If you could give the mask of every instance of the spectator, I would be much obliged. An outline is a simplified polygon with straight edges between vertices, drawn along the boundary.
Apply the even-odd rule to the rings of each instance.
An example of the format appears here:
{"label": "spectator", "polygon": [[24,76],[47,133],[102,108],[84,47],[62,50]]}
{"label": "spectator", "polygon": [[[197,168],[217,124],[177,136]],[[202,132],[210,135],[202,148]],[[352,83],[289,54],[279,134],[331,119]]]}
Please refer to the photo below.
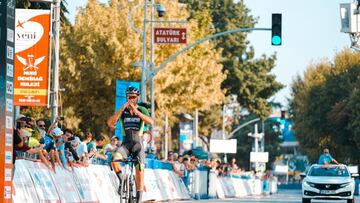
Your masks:
{"label": "spectator", "polygon": [[[67,163],[70,168],[77,167],[85,165],[87,165],[83,163],[79,161],[81,160],[76,160],[75,157],[77,157],[76,149],[77,149],[81,142],[79,138],[75,136],[74,135],[74,139],[68,142],[71,146],[74,151],[73,151],[68,147],[66,147],[65,153],[67,161]],[[75,154],[74,153],[74,152],[75,151]]]}
{"label": "spectator", "polygon": [[31,135],[31,133],[23,129],[18,129],[14,130],[14,150],[15,154],[16,154],[14,158],[15,160],[15,157],[19,157],[20,152],[21,153],[25,154],[25,158],[28,154],[29,155],[37,154],[42,162],[50,169],[52,169],[52,167],[51,165],[42,152],[43,148],[43,145],[41,145],[35,148],[30,148],[27,144],[27,140]]}
{"label": "spectator", "polygon": [[185,165],[181,162],[178,160],[178,154],[176,153],[173,154],[174,160],[174,162],[172,164],[174,172],[180,177],[178,178],[180,178],[184,179],[183,178],[185,174]]}
{"label": "spectator", "polygon": [[68,158],[67,154],[68,150],[69,152],[75,161],[75,162],[79,162],[80,159],[79,158],[76,151],[71,144],[71,141],[75,139],[75,138],[72,131],[69,129],[65,129],[63,133],[63,136],[57,140],[56,145],[57,148],[59,152],[59,156],[61,160],[61,161],[65,168],[70,164],[66,163],[68,162]]}
{"label": "spectator", "polygon": [[150,151],[151,152],[147,153],[146,158],[151,159],[158,159],[157,154],[157,150],[156,146],[152,146],[150,147]]}
{"label": "spectator", "polygon": [[236,159],[234,158],[232,159],[231,168],[231,173],[230,171],[231,175],[240,175],[240,170],[236,163]]}
{"label": "spectator", "polygon": [[335,164],[339,164],[331,155],[328,148],[324,148],[323,153],[319,158],[318,164],[331,164],[333,161]]}
{"label": "spectator", "polygon": [[109,163],[110,163],[112,159],[112,152],[118,147],[119,139],[117,136],[113,136],[111,139],[109,144],[105,145],[104,149],[104,153],[107,157],[108,164]]}
{"label": "spectator", "polygon": [[100,153],[101,149],[100,151],[101,147],[105,144],[105,137],[102,135],[98,135],[97,137],[96,135],[95,141],[90,142],[87,147],[88,147],[89,159],[93,161],[95,161],[95,157],[96,158],[104,160],[108,160],[107,159],[106,155]]}
{"label": "spectator", "polygon": [[77,149],[77,153],[81,161],[85,163],[86,162],[88,161],[88,150],[87,146],[91,141],[93,137],[91,133],[92,132],[88,132],[86,135],[85,139],[83,139],[81,143],[79,145]]}
{"label": "spectator", "polygon": [[168,152],[168,157],[167,161],[171,163],[173,162],[173,152],[171,151]]}
{"label": "spectator", "polygon": [[40,144],[43,144],[44,146],[45,151],[46,149],[47,154],[49,154],[51,163],[53,168],[55,169],[55,163],[58,163],[61,167],[62,165],[62,164],[59,158],[59,153],[58,155],[57,149],[55,143],[56,142],[62,138],[63,132],[60,128],[56,127],[51,130],[50,134],[46,134],[44,137],[40,139]]}
{"label": "spectator", "polygon": [[45,121],[44,119],[40,119],[36,121],[36,128],[39,132],[39,136],[38,139],[40,139],[44,137],[46,133],[46,128]]}

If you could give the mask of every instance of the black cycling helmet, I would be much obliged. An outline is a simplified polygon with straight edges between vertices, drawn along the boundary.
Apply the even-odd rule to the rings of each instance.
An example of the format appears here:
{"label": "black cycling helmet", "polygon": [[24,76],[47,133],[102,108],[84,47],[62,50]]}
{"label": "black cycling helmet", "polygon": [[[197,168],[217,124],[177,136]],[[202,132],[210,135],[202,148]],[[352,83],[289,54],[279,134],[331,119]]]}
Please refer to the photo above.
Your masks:
{"label": "black cycling helmet", "polygon": [[133,94],[140,95],[140,92],[138,88],[131,86],[129,86],[126,90],[126,95],[129,94]]}

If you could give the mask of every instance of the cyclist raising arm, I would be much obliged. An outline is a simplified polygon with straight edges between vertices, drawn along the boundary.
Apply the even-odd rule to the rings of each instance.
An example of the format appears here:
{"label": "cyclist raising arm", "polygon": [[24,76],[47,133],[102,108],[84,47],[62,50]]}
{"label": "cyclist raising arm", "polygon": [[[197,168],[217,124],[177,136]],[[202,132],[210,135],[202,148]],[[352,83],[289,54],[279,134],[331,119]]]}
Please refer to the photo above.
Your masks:
{"label": "cyclist raising arm", "polygon": [[[135,179],[137,191],[136,195],[137,202],[141,202],[142,193],[144,189],[144,179],[145,157],[145,152],[143,147],[141,138],[143,130],[145,124],[153,125],[154,121],[150,116],[148,110],[144,107],[137,105],[138,98],[140,94],[139,90],[135,87],[129,86],[126,91],[127,102],[112,116],[108,119],[107,123],[109,127],[114,128],[116,123],[119,118],[122,123],[124,137],[122,145],[113,152],[113,161],[121,160],[126,159],[130,154],[134,157],[138,157],[139,162],[136,166],[136,175]],[[117,175],[120,179],[121,168],[119,162],[112,162],[112,166]],[[121,192],[121,188],[119,188],[118,192]]]}

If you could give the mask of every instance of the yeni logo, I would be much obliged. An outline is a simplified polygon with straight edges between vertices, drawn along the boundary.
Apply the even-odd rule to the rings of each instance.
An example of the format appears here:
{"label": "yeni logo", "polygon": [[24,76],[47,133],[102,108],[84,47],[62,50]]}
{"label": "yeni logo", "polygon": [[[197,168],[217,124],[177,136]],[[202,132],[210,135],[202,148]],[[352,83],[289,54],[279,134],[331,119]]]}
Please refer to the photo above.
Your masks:
{"label": "yeni logo", "polygon": [[31,47],[35,45],[42,37],[44,33],[44,29],[42,25],[40,23],[32,21],[29,21],[21,22],[20,19],[17,23],[16,28],[16,34],[15,38],[16,42],[16,52],[18,53]]}

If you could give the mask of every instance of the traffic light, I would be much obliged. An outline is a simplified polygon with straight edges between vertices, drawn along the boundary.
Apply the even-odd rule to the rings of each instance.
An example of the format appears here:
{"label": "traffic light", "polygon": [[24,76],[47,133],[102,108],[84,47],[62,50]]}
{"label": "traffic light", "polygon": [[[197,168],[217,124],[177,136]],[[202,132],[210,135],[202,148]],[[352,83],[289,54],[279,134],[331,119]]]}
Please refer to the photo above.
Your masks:
{"label": "traffic light", "polygon": [[280,46],[282,43],[281,31],[282,29],[282,14],[276,13],[274,14],[272,14],[272,32],[271,41],[272,45],[276,46]]}

